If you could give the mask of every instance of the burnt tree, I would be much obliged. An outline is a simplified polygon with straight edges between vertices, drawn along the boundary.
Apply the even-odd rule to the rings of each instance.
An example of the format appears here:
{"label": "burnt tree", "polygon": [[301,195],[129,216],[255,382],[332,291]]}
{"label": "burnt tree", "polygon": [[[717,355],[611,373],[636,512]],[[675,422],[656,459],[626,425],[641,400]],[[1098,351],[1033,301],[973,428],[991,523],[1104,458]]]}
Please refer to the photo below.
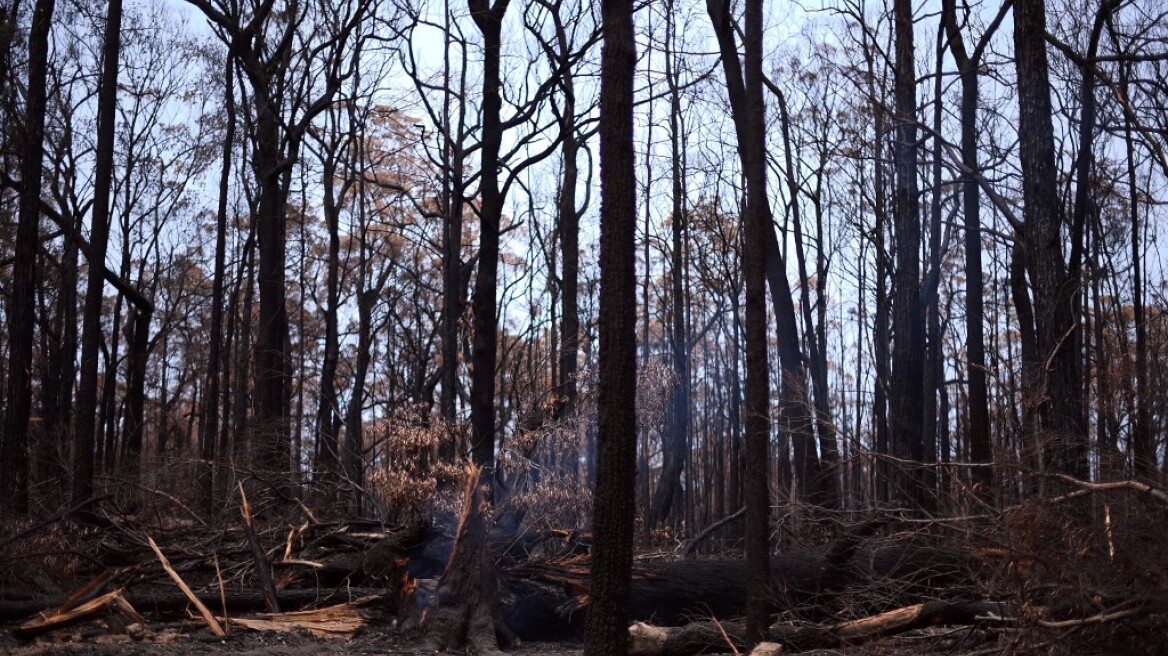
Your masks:
{"label": "burnt tree", "polygon": [[91,220],[89,261],[91,266],[87,282],[81,342],[81,361],[73,444],[74,452],[72,499],[75,505],[93,496],[94,458],[96,426],[94,420],[97,415],[98,355],[102,334],[101,320],[104,283],[102,275],[108,245],[110,198],[114,150],[118,70],[118,54],[120,49],[122,4],[120,0],[112,0],[109,4],[104,38],[102,79],[98,100],[98,141],[94,174],[94,196]]}
{"label": "burnt tree", "polygon": [[1048,64],[1046,49],[1046,13],[1044,0],[1016,0],[1014,4],[1014,38],[1018,84],[1019,120],[1018,125],[1024,206],[1022,243],[1025,250],[1026,273],[1033,293],[1034,326],[1037,340],[1035,358],[1022,365],[1034,373],[1028,396],[1034,402],[1041,435],[1028,435],[1027,439],[1040,442],[1043,464],[1048,470],[1067,474],[1082,479],[1088,476],[1087,442],[1082,396],[1082,375],[1077,352],[1079,325],[1074,313],[1076,293],[1075,280],[1068,270],[1063,253],[1062,227],[1064,222],[1058,193]]}
{"label": "burnt tree", "polygon": [[39,207],[44,140],[48,39],[54,7],[54,0],[39,0],[35,5],[29,37],[28,82],[24,120],[18,218],[12,281],[13,300],[8,312],[10,341],[6,395],[7,402],[0,454],[0,486],[5,506],[22,515],[28,511],[28,430],[32,397],[31,378],[36,281],[36,259],[39,241]]}
{"label": "burnt tree", "polygon": [[[893,143],[894,183],[893,204],[895,263],[893,278],[893,322],[892,375],[889,389],[891,454],[900,459],[921,462],[924,456],[923,403],[924,354],[921,346],[925,337],[920,298],[920,242],[921,228],[917,178],[916,79],[914,69],[914,48],[912,4],[910,0],[896,0],[894,5],[895,21],[895,126]],[[897,464],[897,475],[893,476],[893,498],[912,506],[924,502],[919,476]]]}
{"label": "burnt tree", "polygon": [[585,655],[607,654],[621,655],[627,652],[627,624],[634,535],[636,456],[636,259],[635,255],[636,189],[633,140],[633,75],[636,63],[632,0],[605,0],[603,7],[603,41],[600,102],[601,261],[599,336],[599,373],[597,478],[593,511],[594,548],[590,585],[590,606],[585,625]]}
{"label": "burnt tree", "polygon": [[[746,632],[751,644],[761,640],[768,623],[766,600],[770,592],[768,571],[769,533],[768,445],[770,432],[765,293],[768,269],[783,271],[780,254],[767,243],[774,239],[766,188],[765,126],[762,92],[762,29],[763,9],[761,0],[749,0],[745,6],[744,65],[739,62],[728,0],[707,0],[707,9],[717,35],[734,123],[743,174],[746,180],[746,197],[742,247],[742,267],[746,290],[745,309],[746,375],[744,415],[745,425],[744,474],[746,561],[751,580],[747,594]],[[779,332],[779,353],[782,370],[782,430],[789,436],[799,429],[794,419],[806,416],[805,405],[796,402],[803,369],[795,329],[794,306],[785,274],[771,280]]]}

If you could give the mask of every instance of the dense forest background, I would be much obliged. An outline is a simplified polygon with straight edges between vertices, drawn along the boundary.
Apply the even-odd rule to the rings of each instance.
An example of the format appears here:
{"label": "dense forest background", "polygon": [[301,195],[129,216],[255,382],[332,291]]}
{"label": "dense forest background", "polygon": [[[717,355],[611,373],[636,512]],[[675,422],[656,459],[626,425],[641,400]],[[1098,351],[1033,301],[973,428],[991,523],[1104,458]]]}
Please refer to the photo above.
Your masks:
{"label": "dense forest background", "polygon": [[[11,0],[0,7],[0,132],[3,427],[0,478],[8,512],[46,516],[98,497],[181,500],[197,515],[231,504],[237,480],[259,481],[288,498],[311,498],[334,511],[390,519],[417,511],[459,475],[463,457],[491,466],[501,499],[524,499],[548,525],[586,526],[596,466],[600,14],[594,3],[572,0],[436,2],[273,0],[109,3]],[[739,8],[730,3],[653,0],[636,7],[635,136],[637,219],[637,506],[643,534],[680,540],[742,508],[746,443],[750,290],[742,271],[751,246],[765,250],[764,452],[772,500],[804,512],[892,507],[954,513],[1009,505],[1077,480],[1162,479],[1168,380],[1163,250],[1168,24],[1158,3],[1126,0],[983,3],[836,2],[771,6],[761,27],[761,99],[727,84],[738,64]],[[743,237],[749,197],[766,217],[754,239]],[[744,106],[763,113],[754,129],[737,118]]]}

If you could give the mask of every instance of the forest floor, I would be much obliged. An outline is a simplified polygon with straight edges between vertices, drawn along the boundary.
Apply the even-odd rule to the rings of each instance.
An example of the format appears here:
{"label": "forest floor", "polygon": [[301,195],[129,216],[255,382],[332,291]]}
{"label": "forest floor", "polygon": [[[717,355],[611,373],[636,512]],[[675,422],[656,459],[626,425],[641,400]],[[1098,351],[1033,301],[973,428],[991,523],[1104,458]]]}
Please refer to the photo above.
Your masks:
{"label": "forest floor", "polygon": [[[363,631],[350,639],[318,638],[308,634],[280,634],[245,631],[220,639],[193,622],[166,625],[150,630],[142,638],[135,640],[123,634],[110,635],[95,627],[48,635],[29,643],[21,643],[8,636],[0,638],[0,654],[7,656],[43,656],[63,654],[148,656],[210,654],[237,654],[247,656],[303,656],[368,655],[431,656],[435,653],[426,641],[378,628]],[[917,656],[925,654],[979,655],[1016,653],[1009,645],[969,645],[955,650],[951,632],[924,631],[914,636],[900,636],[846,648],[800,652],[806,656]],[[579,642],[544,642],[524,644],[506,651],[513,656],[577,656],[583,653]]]}
{"label": "forest floor", "polygon": [[[258,528],[264,561],[281,561],[277,579],[281,591],[307,590],[318,609],[353,599],[371,600],[341,604],[349,615],[364,618],[355,632],[343,630],[344,637],[321,638],[296,625],[258,632],[241,625],[262,617],[263,600],[231,612],[230,636],[216,637],[170,579],[181,575],[222,616],[217,600],[224,590],[258,595],[255,559],[242,528],[233,521],[213,527],[173,521],[174,513],[158,513],[158,519],[105,515],[110,525],[99,529],[53,518],[42,522],[0,520],[0,656],[63,654],[115,655],[210,654],[325,656],[336,654],[388,654],[432,656],[432,644],[408,628],[411,616],[403,598],[386,592],[395,589],[417,602],[440,573],[451,545],[430,538],[412,551],[411,565],[432,561],[430,573],[402,579],[404,563],[395,556],[409,531],[371,522],[302,522],[276,517]],[[1011,617],[968,626],[931,626],[890,637],[871,636],[860,645],[800,652],[816,656],[1050,654],[1168,654],[1168,561],[1163,506],[1158,499],[1128,489],[1111,495],[1107,531],[1068,529],[1061,517],[1045,506],[1021,508],[996,521],[978,524],[979,535],[964,520],[942,537],[980,559],[969,564],[977,576],[958,586],[940,582],[924,591],[934,599],[996,599],[1012,607]],[[828,613],[818,626],[865,616],[859,594],[888,594],[889,588],[859,586],[824,606]],[[578,639],[559,642],[530,642],[507,650],[513,656],[582,654]],[[85,616],[20,634],[16,628],[34,618],[48,618],[109,598]],[[703,606],[693,620],[730,619],[735,612],[713,610],[714,597],[731,589],[724,577],[700,596]],[[151,547],[155,542],[177,572],[169,577]],[[862,538],[867,548],[894,537]],[[164,607],[158,600],[163,594],[179,600]],[[328,564],[304,573],[312,563]],[[341,579],[326,578],[337,569]]]}
{"label": "forest floor", "polygon": [[[49,636],[27,644],[21,644],[10,638],[0,641],[0,654],[7,656],[43,656],[63,654],[149,656],[208,654],[236,654],[252,656],[315,656],[379,654],[409,656],[430,656],[435,652],[425,641],[378,629],[367,630],[350,639],[319,638],[306,634],[279,634],[246,631],[224,638],[218,638],[209,631],[192,625],[177,627],[173,626],[155,630],[136,641],[124,635],[86,637],[82,634]],[[569,643],[531,643],[510,651],[514,656],[568,656],[582,653],[580,646]]]}

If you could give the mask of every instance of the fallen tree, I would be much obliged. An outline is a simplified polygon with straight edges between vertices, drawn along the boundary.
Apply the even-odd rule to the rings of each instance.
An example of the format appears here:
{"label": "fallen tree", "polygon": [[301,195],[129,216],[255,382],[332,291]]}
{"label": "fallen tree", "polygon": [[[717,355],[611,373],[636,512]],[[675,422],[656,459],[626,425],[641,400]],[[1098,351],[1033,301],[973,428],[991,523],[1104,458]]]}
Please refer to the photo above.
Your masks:
{"label": "fallen tree", "polygon": [[[455,539],[436,529],[412,525],[395,528],[357,523],[352,525],[307,523],[281,534],[271,531],[260,540],[270,546],[264,551],[279,573],[275,600],[284,610],[347,601],[356,596],[385,595],[382,611],[416,615],[430,605],[431,629],[448,610],[459,616],[455,629],[435,631],[432,635],[463,636],[467,599],[440,590],[454,590],[450,580],[441,585],[435,581],[435,560],[446,552],[449,566]],[[484,556],[482,576],[497,577],[498,593],[486,595],[478,611],[488,610],[490,624],[481,615],[475,623],[486,643],[488,625],[526,640],[579,639],[588,602],[589,559],[586,555],[550,556],[544,554],[580,553],[588,535],[575,531],[553,531],[533,535],[496,532],[480,545],[466,538],[483,532],[483,526],[462,533],[461,570],[470,572]],[[835,613],[845,600],[850,605],[867,598],[870,612],[888,611],[892,604],[912,602],[911,594],[965,578],[952,552],[907,544],[871,550],[860,549],[854,532],[820,550],[774,556],[770,564],[776,593],[772,610],[789,612],[804,620],[818,621]],[[685,560],[636,564],[631,592],[633,613],[630,619],[677,626],[698,617],[740,617],[748,579],[741,560]],[[254,611],[270,606],[251,576],[237,574],[221,591],[212,562],[234,563],[234,569],[245,573],[255,568],[255,556],[240,534],[237,547],[207,555],[165,547],[177,557],[173,568],[181,573],[201,601],[213,611]],[[185,609],[191,602],[184,593],[164,585],[156,561],[152,566],[130,531],[110,534],[127,538],[115,552],[118,562],[137,561],[135,565],[111,567],[78,603],[117,588],[124,588],[126,599],[143,614],[164,615]],[[22,620],[40,611],[59,607],[66,599],[45,596],[19,600],[0,600],[0,621]],[[501,617],[490,606],[497,602]]]}
{"label": "fallen tree", "polygon": [[[1000,624],[1006,609],[999,603],[983,601],[932,601],[899,608],[876,615],[848,621],[819,625],[774,624],[768,629],[766,641],[782,644],[785,651],[796,652],[814,648],[819,649],[831,648],[897,634],[934,625]],[[741,650],[746,645],[744,625],[740,622],[700,621],[677,627],[663,627],[637,622],[630,629],[630,656],[688,656],[712,651]]]}
{"label": "fallen tree", "polygon": [[[900,604],[910,603],[917,595],[942,585],[954,586],[966,577],[958,558],[951,551],[907,545],[871,550],[854,549],[846,559],[831,550],[780,555],[771,558],[772,612],[787,612],[803,620],[816,621],[835,615],[844,603],[872,612],[882,612]],[[743,614],[748,577],[742,560],[686,560],[673,562],[641,563],[634,567],[631,594],[632,621],[645,621],[664,626],[684,625],[699,617],[738,617]],[[505,621],[521,639],[550,640],[578,637],[588,600],[589,559],[582,557],[556,561],[527,561],[501,571]]]}

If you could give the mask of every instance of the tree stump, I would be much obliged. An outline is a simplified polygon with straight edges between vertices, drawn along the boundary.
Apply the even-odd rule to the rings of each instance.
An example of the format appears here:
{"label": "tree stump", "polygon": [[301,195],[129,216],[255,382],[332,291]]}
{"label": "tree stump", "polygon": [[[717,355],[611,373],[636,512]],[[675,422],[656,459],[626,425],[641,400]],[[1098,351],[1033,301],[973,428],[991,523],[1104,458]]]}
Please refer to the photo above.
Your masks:
{"label": "tree stump", "polygon": [[500,644],[506,645],[514,640],[502,621],[499,590],[486,536],[487,517],[490,512],[490,495],[485,494],[481,479],[482,468],[468,463],[463,505],[450,558],[421,625],[434,649],[441,651],[468,651],[481,654],[499,654]]}

